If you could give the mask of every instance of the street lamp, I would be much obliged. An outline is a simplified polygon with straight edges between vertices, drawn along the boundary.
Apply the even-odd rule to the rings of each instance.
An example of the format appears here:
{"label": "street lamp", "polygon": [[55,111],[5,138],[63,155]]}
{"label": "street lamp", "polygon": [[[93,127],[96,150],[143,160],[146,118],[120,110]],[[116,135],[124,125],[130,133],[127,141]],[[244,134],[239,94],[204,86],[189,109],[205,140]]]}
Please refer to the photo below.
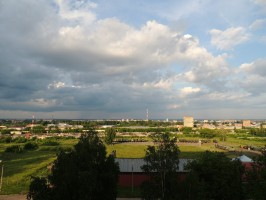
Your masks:
{"label": "street lamp", "polygon": [[1,175],[0,184],[0,193],[2,191],[2,187],[3,175],[4,165],[2,160],[0,160],[0,162],[2,165]]}

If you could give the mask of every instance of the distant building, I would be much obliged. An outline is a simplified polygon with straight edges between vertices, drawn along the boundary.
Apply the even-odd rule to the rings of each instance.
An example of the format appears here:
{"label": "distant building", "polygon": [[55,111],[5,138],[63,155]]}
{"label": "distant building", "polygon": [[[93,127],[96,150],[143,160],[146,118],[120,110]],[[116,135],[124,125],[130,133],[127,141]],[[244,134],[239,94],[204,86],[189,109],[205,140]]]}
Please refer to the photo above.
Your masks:
{"label": "distant building", "polygon": [[242,123],[243,127],[251,127],[251,121],[249,120],[243,120]]}
{"label": "distant building", "polygon": [[185,127],[194,127],[194,118],[190,116],[185,116],[183,119],[184,128]]}
{"label": "distant building", "polygon": [[0,130],[3,129],[7,129],[7,126],[0,126]]}
{"label": "distant building", "polygon": [[235,128],[236,129],[242,129],[242,124],[240,123],[236,123],[234,124]]}
{"label": "distant building", "polygon": [[211,124],[206,124],[205,122],[202,126],[202,128],[211,129],[216,129],[216,126]]}
{"label": "distant building", "polygon": [[16,130],[9,132],[13,135],[21,135],[22,133],[22,131],[19,131]]}

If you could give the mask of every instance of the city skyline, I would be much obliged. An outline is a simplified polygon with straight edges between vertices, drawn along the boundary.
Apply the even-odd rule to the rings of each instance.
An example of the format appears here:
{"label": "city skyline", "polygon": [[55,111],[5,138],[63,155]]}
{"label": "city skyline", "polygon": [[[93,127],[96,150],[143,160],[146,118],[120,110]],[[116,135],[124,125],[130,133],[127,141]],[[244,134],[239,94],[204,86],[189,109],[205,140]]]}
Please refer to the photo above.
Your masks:
{"label": "city skyline", "polygon": [[0,118],[31,118],[33,113],[39,119],[59,118],[72,119],[147,119],[180,119],[184,116],[192,116],[196,119],[266,119],[266,90],[264,86],[266,79],[266,5],[265,0],[204,1],[198,0],[164,1],[154,0],[142,1],[116,0],[107,2],[102,0],[93,1],[83,0],[34,0],[8,1],[0,0],[0,89]]}

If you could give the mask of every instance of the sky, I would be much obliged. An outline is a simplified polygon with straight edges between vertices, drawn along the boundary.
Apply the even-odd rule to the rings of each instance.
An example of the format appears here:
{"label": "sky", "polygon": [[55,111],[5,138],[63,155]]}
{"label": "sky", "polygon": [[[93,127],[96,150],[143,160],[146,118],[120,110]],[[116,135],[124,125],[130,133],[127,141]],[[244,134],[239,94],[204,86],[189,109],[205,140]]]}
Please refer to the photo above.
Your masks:
{"label": "sky", "polygon": [[75,119],[146,119],[147,108],[151,119],[179,119],[189,115],[199,119],[266,119],[266,0],[225,0],[221,1],[209,0],[114,0],[110,1],[102,0],[0,0],[0,118],[29,118],[33,115],[39,119],[64,118]]}

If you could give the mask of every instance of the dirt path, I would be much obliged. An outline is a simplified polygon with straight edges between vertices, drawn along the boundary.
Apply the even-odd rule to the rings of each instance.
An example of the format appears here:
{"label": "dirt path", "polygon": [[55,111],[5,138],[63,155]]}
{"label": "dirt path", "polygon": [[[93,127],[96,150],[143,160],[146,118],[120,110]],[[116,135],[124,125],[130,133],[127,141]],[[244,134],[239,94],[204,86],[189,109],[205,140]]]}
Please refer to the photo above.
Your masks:
{"label": "dirt path", "polygon": [[0,195],[0,200],[26,200],[26,195]]}
{"label": "dirt path", "polygon": [[[0,200],[26,200],[26,195],[0,195]],[[117,200],[140,200],[140,198],[117,198]]]}

